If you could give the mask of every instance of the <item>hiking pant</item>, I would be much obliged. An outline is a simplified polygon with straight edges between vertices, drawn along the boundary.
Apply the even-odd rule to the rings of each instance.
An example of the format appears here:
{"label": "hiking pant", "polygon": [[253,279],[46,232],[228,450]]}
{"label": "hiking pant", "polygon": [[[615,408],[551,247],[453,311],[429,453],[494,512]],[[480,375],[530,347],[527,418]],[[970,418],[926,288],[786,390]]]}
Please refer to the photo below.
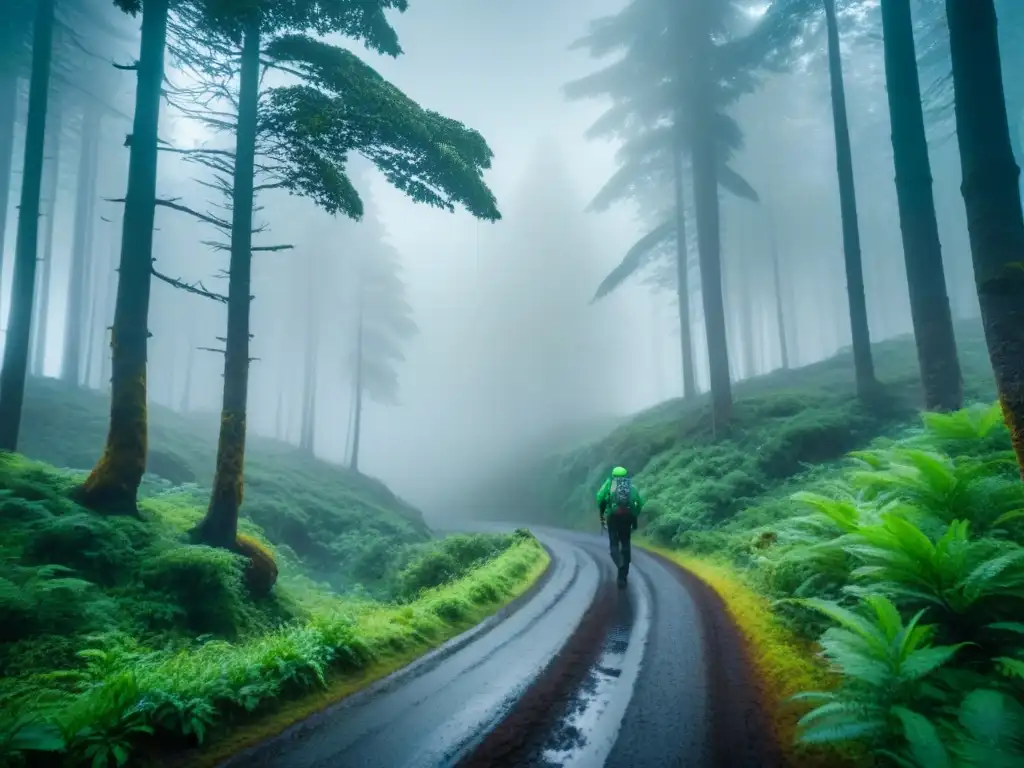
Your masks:
{"label": "hiking pant", "polygon": [[606,522],[609,538],[611,556],[614,563],[619,569],[627,572],[631,558],[630,546],[632,526],[632,516],[628,514],[612,514],[607,516]]}

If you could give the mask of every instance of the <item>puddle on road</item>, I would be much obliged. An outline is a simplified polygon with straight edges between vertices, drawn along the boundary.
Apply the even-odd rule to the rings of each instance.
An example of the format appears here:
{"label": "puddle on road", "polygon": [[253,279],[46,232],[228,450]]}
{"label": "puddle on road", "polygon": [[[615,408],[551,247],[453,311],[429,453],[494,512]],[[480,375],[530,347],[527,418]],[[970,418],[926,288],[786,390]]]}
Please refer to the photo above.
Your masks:
{"label": "puddle on road", "polygon": [[588,672],[586,678],[573,695],[545,743],[540,762],[546,768],[571,765],[588,744],[588,739],[602,734],[595,733],[600,720],[615,696],[620,695],[630,696],[630,692],[618,690],[623,664],[633,628],[633,608],[627,594],[622,594],[614,625],[606,637],[600,657]]}

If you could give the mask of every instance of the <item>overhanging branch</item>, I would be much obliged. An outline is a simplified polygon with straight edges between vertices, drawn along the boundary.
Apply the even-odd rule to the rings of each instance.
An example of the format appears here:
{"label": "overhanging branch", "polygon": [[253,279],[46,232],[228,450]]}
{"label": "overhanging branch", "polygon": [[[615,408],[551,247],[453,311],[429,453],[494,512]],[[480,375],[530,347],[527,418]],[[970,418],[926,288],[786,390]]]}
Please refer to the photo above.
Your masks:
{"label": "overhanging branch", "polygon": [[229,297],[212,292],[205,288],[201,281],[193,284],[165,275],[161,273],[153,267],[151,267],[151,272],[153,276],[170,285],[190,293],[227,304]]}

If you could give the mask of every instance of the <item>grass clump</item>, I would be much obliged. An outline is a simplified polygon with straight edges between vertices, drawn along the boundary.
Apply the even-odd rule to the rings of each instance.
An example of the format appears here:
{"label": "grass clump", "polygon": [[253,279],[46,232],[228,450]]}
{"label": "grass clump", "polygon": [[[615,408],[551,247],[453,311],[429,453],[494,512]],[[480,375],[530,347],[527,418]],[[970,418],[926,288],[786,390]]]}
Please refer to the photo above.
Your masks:
{"label": "grass clump", "polygon": [[290,702],[326,703],[320,694],[344,695],[360,683],[390,671],[473,624],[522,591],[547,566],[547,553],[527,531],[505,536],[461,536],[422,545],[404,553],[405,565],[389,582],[402,587],[385,603],[365,595],[342,595],[313,580],[287,547],[278,551],[254,523],[243,519],[238,553],[189,543],[187,533],[204,514],[192,488],[156,490],[141,502],[141,519],[96,516],[72,503],[65,495],[80,477],[9,453],[0,455],[0,507],[11,513],[0,516],[0,673],[0,765],[46,765],[48,754],[68,764],[119,765],[213,744],[236,747],[233,734],[250,727],[260,735],[288,724]]}

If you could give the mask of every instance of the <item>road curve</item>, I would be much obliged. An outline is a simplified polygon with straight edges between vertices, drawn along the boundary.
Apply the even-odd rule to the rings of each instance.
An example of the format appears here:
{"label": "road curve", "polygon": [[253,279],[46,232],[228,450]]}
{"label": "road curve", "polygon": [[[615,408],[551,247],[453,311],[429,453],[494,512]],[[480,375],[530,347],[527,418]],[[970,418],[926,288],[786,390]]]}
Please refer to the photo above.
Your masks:
{"label": "road curve", "polygon": [[635,549],[628,588],[621,592],[614,587],[614,570],[603,539],[591,534],[532,528],[552,556],[552,566],[534,589],[493,617],[402,670],[297,725],[280,735],[221,764],[233,768],[475,768],[479,766],[657,768],[671,766],[722,768],[781,765],[749,679],[740,641],[715,596],[702,584],[656,556]]}

